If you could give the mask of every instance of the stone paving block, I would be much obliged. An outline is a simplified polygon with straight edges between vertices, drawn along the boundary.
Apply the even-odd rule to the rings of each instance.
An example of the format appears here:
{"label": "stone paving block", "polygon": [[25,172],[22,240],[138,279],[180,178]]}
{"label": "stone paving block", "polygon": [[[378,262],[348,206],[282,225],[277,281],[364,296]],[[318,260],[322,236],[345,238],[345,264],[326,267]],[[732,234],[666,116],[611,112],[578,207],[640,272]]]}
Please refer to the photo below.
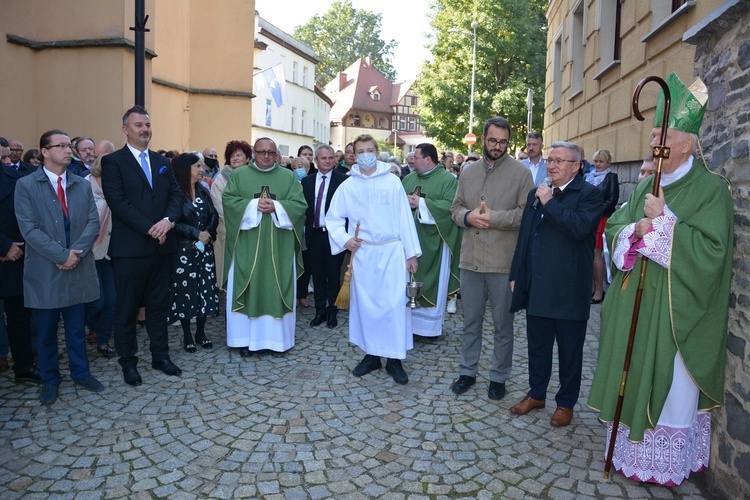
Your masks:
{"label": "stone paving block", "polygon": [[[581,402],[571,427],[557,430],[549,426],[552,407],[515,418],[506,409],[526,392],[525,318],[516,314],[514,363],[507,400],[497,403],[486,400],[487,375],[481,375],[476,388],[458,398],[449,389],[455,377],[462,325],[461,314],[448,318],[442,338],[416,341],[406,364],[411,383],[397,387],[383,370],[357,380],[349,373],[362,354],[349,344],[345,331],[325,332],[307,328],[312,311],[298,313],[297,345],[291,353],[254,356],[250,362],[241,361],[236,351],[221,346],[223,320],[209,319],[208,330],[217,348],[192,356],[174,345],[174,361],[185,370],[180,378],[145,372],[144,385],[134,390],[123,384],[117,363],[92,356],[92,368],[110,390],[100,395],[79,394],[75,387],[63,387],[60,404],[45,409],[38,404],[38,388],[17,386],[0,374],[0,397],[12,404],[0,406],[0,497],[63,498],[73,488],[80,496],[94,494],[107,498],[295,498],[461,498],[576,497],[600,497],[602,456],[605,432],[595,413],[585,408],[585,399],[596,359],[595,340],[598,317],[589,322]],[[642,486],[615,475],[612,481],[620,491],[613,497],[626,498],[642,493],[663,498],[663,487]],[[479,368],[480,374],[487,374],[492,346],[490,321],[483,328],[487,333]],[[701,496],[691,479],[678,490],[686,496]],[[300,369],[319,374],[317,380],[297,378]],[[10,487],[25,477],[34,479],[18,492]],[[170,339],[180,339],[179,327],[170,327]],[[265,493],[257,488],[259,484],[275,485]],[[97,488],[90,488],[89,480],[101,481]],[[555,372],[549,390],[558,386]],[[346,311],[339,318],[345,324]]]}

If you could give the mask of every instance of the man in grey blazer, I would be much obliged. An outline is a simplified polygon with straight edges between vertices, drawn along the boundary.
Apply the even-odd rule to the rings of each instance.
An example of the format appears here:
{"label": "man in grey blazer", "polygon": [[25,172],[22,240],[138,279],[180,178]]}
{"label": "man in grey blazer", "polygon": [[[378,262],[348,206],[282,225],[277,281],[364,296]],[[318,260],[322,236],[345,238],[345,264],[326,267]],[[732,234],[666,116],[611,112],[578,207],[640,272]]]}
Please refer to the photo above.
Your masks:
{"label": "man in grey blazer", "polygon": [[92,248],[99,231],[98,214],[90,186],[81,178],[67,173],[66,168],[70,160],[71,142],[68,135],[60,130],[49,130],[40,137],[40,148],[45,160],[43,167],[17,181],[15,196],[15,210],[19,228],[25,241],[24,302],[26,306],[36,310],[38,360],[42,379],[40,402],[47,405],[54,403],[62,380],[59,369],[57,328],[61,314],[64,321],[65,338],[71,377],[78,385],[95,392],[104,391],[104,386],[90,374],[85,341],[85,304],[99,298],[99,287]]}

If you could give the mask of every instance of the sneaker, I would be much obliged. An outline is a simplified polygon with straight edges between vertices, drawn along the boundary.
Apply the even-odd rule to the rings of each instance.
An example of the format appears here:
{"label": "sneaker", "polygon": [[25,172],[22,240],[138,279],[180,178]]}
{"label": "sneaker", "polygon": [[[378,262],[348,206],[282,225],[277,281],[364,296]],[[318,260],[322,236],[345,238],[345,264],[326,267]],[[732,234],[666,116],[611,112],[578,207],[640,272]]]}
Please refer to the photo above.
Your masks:
{"label": "sneaker", "polygon": [[81,386],[90,391],[95,392],[100,392],[104,391],[105,387],[93,376],[89,375],[89,376],[83,379],[75,381],[76,384]]}
{"label": "sneaker", "polygon": [[365,355],[362,361],[352,370],[352,374],[357,377],[363,376],[375,370],[380,369],[382,365],[380,357],[371,355]]}
{"label": "sneaker", "polygon": [[397,383],[401,385],[408,383],[408,376],[404,369],[403,369],[401,361],[397,359],[388,359],[386,363],[386,372],[392,376],[393,380]]}
{"label": "sneaker", "polygon": [[456,295],[452,295],[449,299],[446,306],[446,312],[450,314],[455,314],[457,311],[457,300]]}

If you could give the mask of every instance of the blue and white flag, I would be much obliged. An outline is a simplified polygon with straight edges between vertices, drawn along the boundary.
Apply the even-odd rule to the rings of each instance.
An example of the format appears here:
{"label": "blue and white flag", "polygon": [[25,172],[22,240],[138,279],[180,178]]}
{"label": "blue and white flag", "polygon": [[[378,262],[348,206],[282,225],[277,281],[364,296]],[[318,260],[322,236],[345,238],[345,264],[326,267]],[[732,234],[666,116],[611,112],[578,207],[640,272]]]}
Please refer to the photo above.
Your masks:
{"label": "blue and white flag", "polygon": [[285,83],[286,83],[283,68],[283,64],[281,63],[267,69],[262,72],[277,108],[282,106],[287,100],[287,95]]}

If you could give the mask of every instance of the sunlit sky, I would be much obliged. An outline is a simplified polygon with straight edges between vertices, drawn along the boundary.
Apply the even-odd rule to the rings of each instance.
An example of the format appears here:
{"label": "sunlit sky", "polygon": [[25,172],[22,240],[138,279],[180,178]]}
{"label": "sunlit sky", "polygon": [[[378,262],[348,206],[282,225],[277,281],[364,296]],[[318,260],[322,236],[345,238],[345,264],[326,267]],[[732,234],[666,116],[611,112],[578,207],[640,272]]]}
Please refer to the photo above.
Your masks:
{"label": "sunlit sky", "polygon": [[[399,43],[391,60],[397,72],[397,82],[415,79],[423,60],[430,58],[429,51],[425,46],[428,42],[425,33],[430,32],[429,17],[429,0],[350,0],[354,8],[382,14],[382,32],[380,38],[386,42],[394,38]],[[292,36],[294,28],[306,23],[315,15],[322,15],[329,10],[335,0],[256,0],[255,7],[261,17]],[[413,13],[409,17],[405,17],[406,12]]]}

